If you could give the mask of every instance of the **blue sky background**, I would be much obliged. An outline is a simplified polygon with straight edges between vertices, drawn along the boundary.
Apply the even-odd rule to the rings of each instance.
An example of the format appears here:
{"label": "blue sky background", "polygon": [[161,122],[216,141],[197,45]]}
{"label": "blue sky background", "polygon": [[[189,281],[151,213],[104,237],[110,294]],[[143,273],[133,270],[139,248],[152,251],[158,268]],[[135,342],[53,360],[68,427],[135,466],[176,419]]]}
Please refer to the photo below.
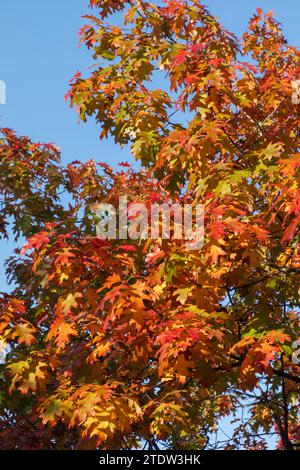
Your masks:
{"label": "blue sky background", "polygon": [[[7,90],[7,105],[0,105],[0,127],[11,127],[22,135],[27,135],[34,141],[52,142],[60,146],[64,163],[74,160],[85,161],[92,158],[114,165],[121,161],[130,160],[129,152],[116,146],[111,140],[100,142],[98,138],[99,130],[93,121],[79,124],[75,110],[70,109],[64,98],[70,78],[79,70],[85,72],[92,63],[89,52],[83,47],[78,48],[78,31],[85,21],[80,18],[88,12],[88,0],[1,0],[0,15],[1,24],[0,31],[0,80],[5,81]],[[266,11],[272,10],[276,18],[283,23],[285,33],[290,44],[300,47],[299,25],[300,13],[300,0],[207,0],[205,3],[210,10],[219,17],[224,26],[240,36],[246,27],[250,17],[259,5]],[[7,290],[4,272],[3,263],[13,248],[13,242],[1,241],[0,246],[0,290]],[[228,432],[229,426],[225,421],[225,428]]]}

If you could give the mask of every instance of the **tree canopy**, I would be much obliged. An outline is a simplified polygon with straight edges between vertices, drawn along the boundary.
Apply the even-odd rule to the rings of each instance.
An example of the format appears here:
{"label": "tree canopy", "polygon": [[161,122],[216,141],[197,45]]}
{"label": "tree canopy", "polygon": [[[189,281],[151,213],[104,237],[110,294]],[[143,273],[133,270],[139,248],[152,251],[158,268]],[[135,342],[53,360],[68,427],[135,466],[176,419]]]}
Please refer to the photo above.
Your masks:
{"label": "tree canopy", "polygon": [[[93,116],[99,126],[101,139],[112,136],[117,145],[128,146],[142,167],[138,170],[124,162],[117,171],[105,163],[76,161],[64,167],[57,146],[35,143],[9,129],[1,129],[0,154],[0,230],[3,238],[14,237],[22,245],[7,262],[6,271],[13,290],[0,295],[0,346],[7,348],[6,361],[0,367],[0,449],[129,449],[145,446],[150,449],[266,448],[268,435],[277,434],[280,449],[294,449],[299,445],[299,361],[292,343],[299,339],[300,251],[300,155],[299,150],[300,52],[287,44],[278,21],[258,8],[241,40],[225,29],[199,0],[168,0],[164,2],[91,0],[92,13],[86,17],[88,23],[81,31],[81,41],[93,54],[95,65],[88,77],[78,72],[71,81],[67,97],[83,121]],[[103,240],[97,237],[95,209],[101,201],[116,205],[120,195],[126,195],[131,203],[202,203],[205,211],[205,238],[201,250],[189,250],[182,239]],[[235,428],[228,440],[213,437],[221,421],[227,417],[235,420]]]}

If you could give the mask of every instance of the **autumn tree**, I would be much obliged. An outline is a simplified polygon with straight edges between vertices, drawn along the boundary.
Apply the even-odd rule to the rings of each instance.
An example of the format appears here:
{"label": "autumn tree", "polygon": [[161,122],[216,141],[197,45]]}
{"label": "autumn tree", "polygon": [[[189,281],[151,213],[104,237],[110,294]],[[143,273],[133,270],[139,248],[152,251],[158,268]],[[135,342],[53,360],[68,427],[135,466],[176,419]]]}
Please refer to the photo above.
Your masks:
{"label": "autumn tree", "polygon": [[[12,284],[12,291],[1,295],[0,314],[1,345],[7,348],[6,362],[1,365],[0,432],[2,449],[110,449],[114,448],[187,449],[235,448],[266,449],[269,435],[277,434],[279,449],[296,449],[299,444],[299,355],[291,346],[299,337],[300,248],[299,231],[300,216],[299,87],[300,52],[288,44],[276,19],[258,9],[241,41],[224,29],[199,0],[169,0],[165,2],[90,0],[93,10],[81,32],[81,40],[93,54],[96,64],[89,77],[76,73],[67,96],[83,121],[93,116],[99,125],[101,139],[112,135],[117,145],[128,146],[142,167],[138,171],[125,164],[116,171],[101,162],[74,162],[64,167],[56,146],[36,144],[3,128],[0,149],[1,206],[0,227],[3,237],[14,236],[22,247],[7,261],[7,275]],[[117,206],[119,195],[126,195],[130,203],[203,203],[205,211],[205,234],[203,248],[190,251],[182,239],[103,240],[97,237],[95,208],[103,201]],[[235,428],[229,440],[214,438],[221,420],[235,418]]]}

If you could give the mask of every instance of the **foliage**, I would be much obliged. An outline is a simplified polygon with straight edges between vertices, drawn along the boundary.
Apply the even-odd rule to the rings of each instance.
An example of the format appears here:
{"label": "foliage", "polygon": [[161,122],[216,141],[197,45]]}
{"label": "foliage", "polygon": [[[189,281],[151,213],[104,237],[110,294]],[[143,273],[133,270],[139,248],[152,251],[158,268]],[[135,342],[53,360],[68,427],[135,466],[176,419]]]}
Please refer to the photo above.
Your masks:
{"label": "foliage", "polygon": [[[224,29],[199,1],[169,0],[161,4],[139,1],[91,0],[95,14],[87,17],[90,24],[81,30],[81,40],[93,53],[96,65],[89,78],[77,73],[72,80],[68,97],[83,121],[93,115],[101,128],[101,139],[111,135],[118,145],[130,144],[132,153],[144,168],[137,171],[125,164],[116,172],[106,164],[74,162],[65,167],[61,164],[59,150],[53,145],[36,144],[3,128],[0,149],[1,204],[0,229],[4,238],[11,234],[10,224],[16,237],[28,239],[7,263],[7,275],[13,283],[13,292],[2,294],[0,309],[0,340],[8,346],[7,363],[0,366],[1,448],[102,448],[134,448],[145,444],[150,448],[193,449],[214,448],[214,440],[210,439],[224,417],[236,416],[236,430],[229,441],[215,444],[224,448],[266,448],[265,435],[278,433],[278,447],[291,450],[299,441],[299,365],[292,362],[292,342],[299,338],[300,198],[299,104],[293,98],[300,69],[299,51],[288,45],[276,20],[258,9],[241,41]],[[189,251],[182,240],[101,240],[95,235],[95,206],[104,201],[116,205],[119,195],[128,195],[130,202],[184,203],[189,201],[205,204],[205,242],[200,251]],[[243,421],[239,410],[247,410]],[[154,88],[159,81],[163,89]]]}

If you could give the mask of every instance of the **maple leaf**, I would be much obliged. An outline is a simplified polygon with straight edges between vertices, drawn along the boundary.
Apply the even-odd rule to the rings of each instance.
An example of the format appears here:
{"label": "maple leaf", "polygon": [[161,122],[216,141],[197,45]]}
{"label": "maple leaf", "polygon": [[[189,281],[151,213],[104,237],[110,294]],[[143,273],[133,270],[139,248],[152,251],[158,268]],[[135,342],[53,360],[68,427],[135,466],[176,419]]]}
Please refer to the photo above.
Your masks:
{"label": "maple leaf", "polygon": [[69,293],[66,298],[61,298],[58,307],[58,313],[68,314],[73,312],[71,311],[77,307],[78,303],[77,299],[81,298],[82,294],[78,292],[74,293]]}
{"label": "maple leaf", "polygon": [[52,340],[50,339],[54,338],[56,344],[59,349],[63,349],[64,348],[66,344],[70,342],[70,337],[73,336],[75,337],[79,335],[78,334],[77,330],[74,328],[74,324],[66,322],[62,319],[58,319],[52,326],[48,333],[47,338],[47,340]]}
{"label": "maple leaf", "polygon": [[219,257],[225,255],[226,253],[221,247],[216,245],[212,245],[210,249],[210,254],[212,263],[214,264],[218,262]]}
{"label": "maple leaf", "polygon": [[27,323],[21,323],[23,324],[18,324],[15,328],[13,335],[12,334],[13,338],[18,338],[18,339],[19,344],[26,343],[24,344],[29,345],[37,341],[34,335],[37,331],[33,326]]}
{"label": "maple leaf", "polygon": [[44,231],[37,234],[33,235],[23,247],[21,251],[21,254],[26,254],[27,251],[31,249],[37,249],[41,247],[43,245],[48,243],[49,241],[49,232]]}
{"label": "maple leaf", "polygon": [[177,296],[177,300],[183,305],[185,304],[187,299],[189,296],[189,295],[194,288],[192,287],[186,287],[188,288],[178,289],[174,292],[174,294],[178,294]]}

